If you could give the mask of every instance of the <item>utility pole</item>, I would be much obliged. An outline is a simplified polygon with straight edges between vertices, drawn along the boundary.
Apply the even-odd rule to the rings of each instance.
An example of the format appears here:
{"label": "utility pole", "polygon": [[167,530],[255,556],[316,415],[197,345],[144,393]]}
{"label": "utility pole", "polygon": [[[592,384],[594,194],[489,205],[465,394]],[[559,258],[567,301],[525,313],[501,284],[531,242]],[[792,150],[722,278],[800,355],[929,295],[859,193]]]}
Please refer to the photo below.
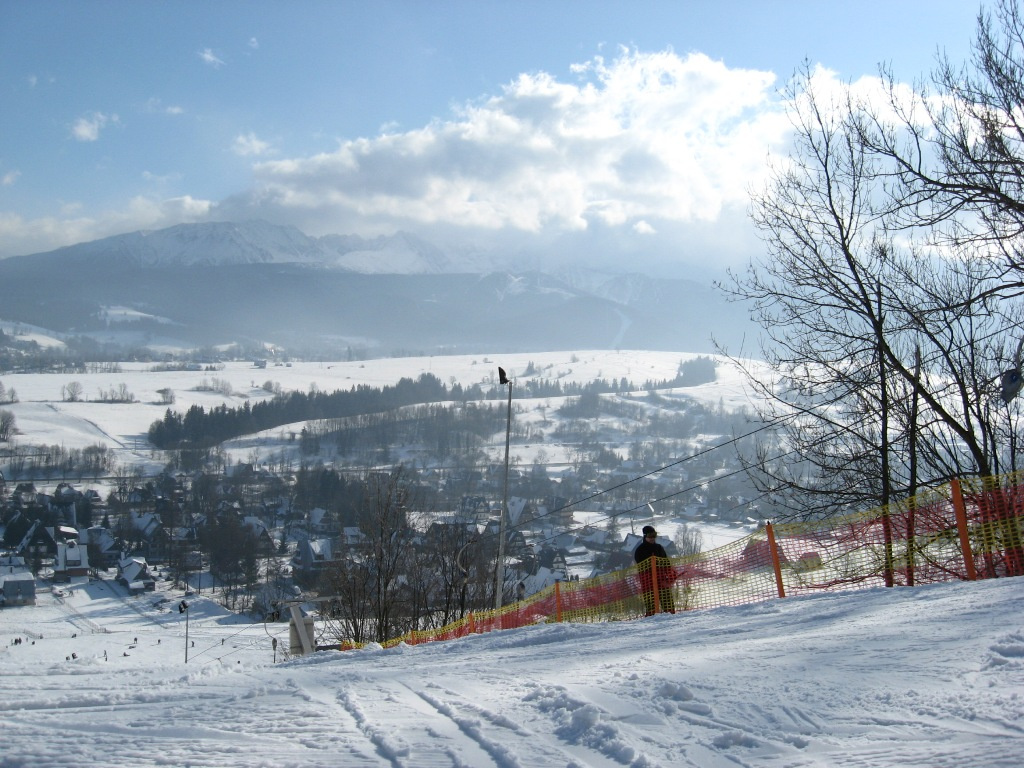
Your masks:
{"label": "utility pole", "polygon": [[188,664],[189,636],[189,604],[184,600],[182,600],[179,605],[179,614],[184,613],[186,620],[185,649],[185,663]]}
{"label": "utility pole", "polygon": [[495,610],[502,608],[503,594],[505,544],[506,536],[506,522],[508,515],[508,495],[509,459],[511,417],[512,383],[507,377],[503,368],[498,367],[499,383],[508,386],[508,397],[505,451],[504,482],[502,507],[500,511],[498,553],[495,574]]}

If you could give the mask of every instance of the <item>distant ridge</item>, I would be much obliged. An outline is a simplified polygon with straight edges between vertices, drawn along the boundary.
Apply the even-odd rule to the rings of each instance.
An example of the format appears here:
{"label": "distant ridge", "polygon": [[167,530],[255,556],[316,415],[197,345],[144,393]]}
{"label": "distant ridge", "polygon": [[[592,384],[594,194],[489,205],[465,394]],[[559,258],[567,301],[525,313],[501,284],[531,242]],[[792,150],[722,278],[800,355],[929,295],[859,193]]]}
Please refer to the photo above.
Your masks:
{"label": "distant ridge", "polygon": [[368,239],[355,235],[328,235],[318,238],[309,236],[294,227],[254,220],[243,222],[211,222],[175,225],[164,229],[132,232],[69,246],[43,253],[11,258],[7,262],[42,259],[76,263],[114,261],[122,265],[154,267],[223,266],[250,264],[307,264],[368,274],[408,274],[477,273],[501,268],[500,261],[470,253],[450,254],[417,236],[404,232]]}
{"label": "distant ridge", "polygon": [[116,345],[191,347],[234,343],[320,350],[367,349],[371,354],[626,348],[713,352],[712,335],[729,346],[751,330],[742,309],[728,303],[710,287],[691,281],[576,269],[551,272],[509,270],[498,257],[469,253],[451,253],[410,233],[367,239],[352,235],[307,236],[296,228],[252,221],[183,224],[160,230],[124,234],[43,253],[0,260],[0,320],[30,324],[66,336],[77,335]]}

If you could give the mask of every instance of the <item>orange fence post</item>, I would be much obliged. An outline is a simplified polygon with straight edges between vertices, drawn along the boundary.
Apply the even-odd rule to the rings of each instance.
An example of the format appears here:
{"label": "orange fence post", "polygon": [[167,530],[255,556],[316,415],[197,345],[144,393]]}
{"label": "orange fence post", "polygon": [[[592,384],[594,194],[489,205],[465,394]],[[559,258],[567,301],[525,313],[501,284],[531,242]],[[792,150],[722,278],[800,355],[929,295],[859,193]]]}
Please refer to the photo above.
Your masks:
{"label": "orange fence post", "polygon": [[554,585],[556,614],[556,622],[562,622],[562,611],[560,589],[560,581],[556,580]]}
{"label": "orange fence post", "polygon": [[906,558],[907,562],[906,569],[907,573],[906,580],[907,586],[914,586],[915,582],[915,560],[916,532],[915,528],[916,524],[916,497],[911,497],[908,504],[906,542],[907,540]]}
{"label": "orange fence post", "polygon": [[778,594],[780,598],[786,598],[782,577],[780,561],[776,540],[775,539],[773,527],[770,521],[766,521],[766,531],[770,554],[775,576]]}
{"label": "orange fence post", "polygon": [[468,629],[468,634],[475,634],[476,630],[474,616],[473,612],[470,612],[467,617]]}
{"label": "orange fence post", "polygon": [[649,561],[651,565],[651,587],[653,591],[653,603],[654,613],[656,614],[660,612],[660,598],[658,586],[657,567],[657,558],[652,556]]}
{"label": "orange fence post", "polygon": [[973,554],[970,543],[967,525],[966,508],[959,480],[955,477],[951,482],[952,499],[961,549],[965,565],[968,580],[976,580],[977,576],[975,567]]}

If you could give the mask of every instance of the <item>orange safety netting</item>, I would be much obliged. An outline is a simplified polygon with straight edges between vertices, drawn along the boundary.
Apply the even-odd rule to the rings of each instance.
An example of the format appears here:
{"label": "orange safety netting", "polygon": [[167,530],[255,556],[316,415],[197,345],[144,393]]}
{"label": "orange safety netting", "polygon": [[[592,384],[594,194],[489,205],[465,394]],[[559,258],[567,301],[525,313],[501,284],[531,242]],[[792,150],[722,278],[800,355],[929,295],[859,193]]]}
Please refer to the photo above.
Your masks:
{"label": "orange safety netting", "polygon": [[767,526],[731,544],[686,557],[654,558],[642,564],[583,580],[557,583],[528,598],[495,610],[477,612],[441,628],[414,631],[385,642],[384,647],[442,640],[544,622],[593,622],[634,619],[659,611],[684,611],[750,603],[823,590],[837,591],[882,586],[909,586],[946,581],[1024,575],[1024,472],[1005,476],[956,481],[899,503],[836,519]]}

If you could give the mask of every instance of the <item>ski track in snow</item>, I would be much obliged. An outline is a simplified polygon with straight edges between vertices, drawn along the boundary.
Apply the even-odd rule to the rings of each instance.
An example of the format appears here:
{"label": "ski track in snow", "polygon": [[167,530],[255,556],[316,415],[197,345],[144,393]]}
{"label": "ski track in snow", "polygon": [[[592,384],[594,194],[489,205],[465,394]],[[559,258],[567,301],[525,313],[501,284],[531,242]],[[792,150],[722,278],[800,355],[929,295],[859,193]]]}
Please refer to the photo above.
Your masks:
{"label": "ski track in snow", "polygon": [[0,609],[0,716],[3,768],[72,768],[101,765],[190,768],[373,766],[383,768],[615,768],[886,768],[1015,767],[1024,762],[1024,578],[811,596],[627,622],[541,625],[444,642],[315,654],[285,661],[271,651],[271,637],[287,642],[287,625],[268,625],[231,615],[206,595],[191,597],[188,650],[182,616],[156,601],[165,595],[175,607],[178,595],[158,592],[130,598],[105,581],[62,588],[59,596],[40,588],[37,606]]}

